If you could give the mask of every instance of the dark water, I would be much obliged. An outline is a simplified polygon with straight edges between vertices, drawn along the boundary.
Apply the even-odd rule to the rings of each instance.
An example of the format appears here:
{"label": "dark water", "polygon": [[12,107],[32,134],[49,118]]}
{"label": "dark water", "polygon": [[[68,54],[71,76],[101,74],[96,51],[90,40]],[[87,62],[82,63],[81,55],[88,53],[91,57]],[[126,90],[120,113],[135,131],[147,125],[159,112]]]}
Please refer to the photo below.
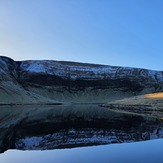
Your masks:
{"label": "dark water", "polygon": [[7,163],[12,162],[16,163],[47,162],[105,162],[163,162],[162,150],[163,148],[163,126],[162,121],[158,119],[157,115],[139,114],[121,111],[114,111],[107,108],[103,108],[96,105],[69,105],[65,106],[34,106],[0,107],[0,163]]}

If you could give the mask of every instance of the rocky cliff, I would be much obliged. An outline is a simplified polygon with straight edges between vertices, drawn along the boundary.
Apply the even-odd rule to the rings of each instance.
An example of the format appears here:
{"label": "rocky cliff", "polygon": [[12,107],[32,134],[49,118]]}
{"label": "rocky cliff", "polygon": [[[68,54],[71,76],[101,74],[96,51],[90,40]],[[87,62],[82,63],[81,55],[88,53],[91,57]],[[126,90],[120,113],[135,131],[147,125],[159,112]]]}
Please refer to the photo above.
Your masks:
{"label": "rocky cliff", "polygon": [[0,59],[0,104],[31,104],[35,103],[40,104],[62,102],[68,102],[91,103],[101,103],[121,99],[126,97],[130,97],[147,93],[160,92],[163,90],[163,71],[155,71],[144,69],[123,67],[102,65],[72,62],[54,61],[46,60],[38,61],[40,60],[30,61],[15,61],[9,58],[1,56]]}

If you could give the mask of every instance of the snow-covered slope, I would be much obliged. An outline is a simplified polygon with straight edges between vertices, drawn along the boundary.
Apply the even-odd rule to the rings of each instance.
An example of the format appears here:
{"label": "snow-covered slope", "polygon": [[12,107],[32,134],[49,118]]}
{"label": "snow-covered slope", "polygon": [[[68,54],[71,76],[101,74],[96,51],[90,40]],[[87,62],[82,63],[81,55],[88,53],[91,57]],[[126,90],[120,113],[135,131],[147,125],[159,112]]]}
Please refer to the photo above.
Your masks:
{"label": "snow-covered slope", "polygon": [[5,57],[0,57],[0,104],[19,103],[42,103],[67,102],[71,102],[98,103],[110,101],[132,96],[146,93],[159,92],[163,90],[163,71],[155,71],[143,69],[135,68],[112,66],[92,64],[80,63],[73,62],[53,61],[48,60],[24,61],[15,61],[9,58]]}
{"label": "snow-covered slope", "polygon": [[68,77],[75,80],[78,79],[100,79],[113,78],[133,77],[140,78],[138,77],[147,78],[147,76],[149,80],[158,81],[162,82],[163,80],[163,72],[157,71],[148,70],[144,69],[134,68],[125,67],[111,66],[104,65],[90,64],[68,62],[52,61],[44,60],[46,61],[27,61],[21,62],[20,67],[21,71],[32,73],[46,74],[60,76],[64,78]]}

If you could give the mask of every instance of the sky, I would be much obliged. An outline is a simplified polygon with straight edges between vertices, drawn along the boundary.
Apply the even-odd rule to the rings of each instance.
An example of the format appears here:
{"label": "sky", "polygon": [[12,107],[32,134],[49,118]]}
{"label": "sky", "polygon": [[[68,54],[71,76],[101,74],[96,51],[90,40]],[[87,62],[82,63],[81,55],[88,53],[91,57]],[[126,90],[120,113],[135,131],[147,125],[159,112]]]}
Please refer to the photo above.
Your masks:
{"label": "sky", "polygon": [[156,70],[163,70],[163,0],[0,0],[0,56],[7,56],[16,60],[41,60],[43,59],[71,61],[112,65],[144,68]]}

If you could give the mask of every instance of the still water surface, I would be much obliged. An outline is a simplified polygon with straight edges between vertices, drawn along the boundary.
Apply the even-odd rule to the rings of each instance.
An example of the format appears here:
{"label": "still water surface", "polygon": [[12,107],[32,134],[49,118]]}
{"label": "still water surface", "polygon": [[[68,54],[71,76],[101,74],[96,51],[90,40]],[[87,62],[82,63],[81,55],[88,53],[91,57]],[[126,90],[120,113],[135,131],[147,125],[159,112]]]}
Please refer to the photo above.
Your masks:
{"label": "still water surface", "polygon": [[163,163],[163,138],[163,122],[156,117],[160,116],[156,114],[138,114],[121,111],[115,111],[108,108],[103,108],[96,105],[71,105],[67,106],[26,106],[0,107],[0,163],[88,163],[101,163],[105,162],[114,163]]}
{"label": "still water surface", "polygon": [[116,144],[98,146],[67,149],[58,149],[54,150],[38,151],[28,151],[10,150],[0,155],[0,162],[3,163],[162,163],[163,161],[163,139],[156,139],[158,140],[154,140],[139,142],[130,143]]}

